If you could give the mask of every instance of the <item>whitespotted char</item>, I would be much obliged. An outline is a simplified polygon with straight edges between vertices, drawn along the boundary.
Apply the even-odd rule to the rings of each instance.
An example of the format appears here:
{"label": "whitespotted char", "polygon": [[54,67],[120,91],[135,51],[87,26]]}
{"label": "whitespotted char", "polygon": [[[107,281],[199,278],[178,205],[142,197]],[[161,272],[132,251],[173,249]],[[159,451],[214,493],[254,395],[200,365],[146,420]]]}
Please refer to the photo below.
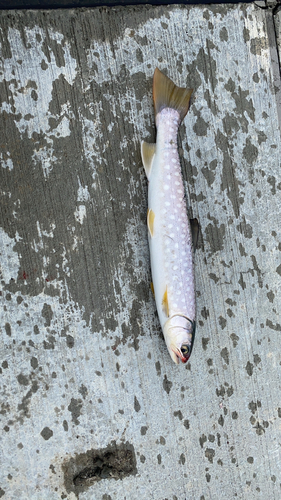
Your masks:
{"label": "whitespotted char", "polygon": [[155,110],[157,133],[157,140],[155,145],[142,142],[141,147],[142,160],[148,180],[148,204],[147,219],[152,277],[157,310],[164,336],[170,355],[174,362],[178,364],[180,359],[184,364],[189,358],[192,350],[195,332],[195,288],[193,258],[193,248],[191,226],[187,215],[183,183],[177,145],[177,139],[178,127],[188,111],[192,90],[178,87],[156,67],[153,80],[153,97]]}

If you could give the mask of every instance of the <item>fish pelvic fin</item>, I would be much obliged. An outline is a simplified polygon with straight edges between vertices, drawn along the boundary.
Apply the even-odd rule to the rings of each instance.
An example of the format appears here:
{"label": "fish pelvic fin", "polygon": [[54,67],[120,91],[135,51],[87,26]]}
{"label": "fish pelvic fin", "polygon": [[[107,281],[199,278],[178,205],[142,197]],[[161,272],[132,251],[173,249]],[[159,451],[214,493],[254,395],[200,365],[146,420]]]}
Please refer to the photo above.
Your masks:
{"label": "fish pelvic fin", "polygon": [[147,224],[149,232],[151,237],[153,237],[154,233],[154,224],[155,214],[152,209],[148,209],[147,212]]}
{"label": "fish pelvic fin", "polygon": [[156,144],[152,143],[151,144],[144,141],[142,141],[141,144],[141,155],[143,164],[148,181],[149,180],[151,172],[153,161],[155,154],[156,148]]}
{"label": "fish pelvic fin", "polygon": [[153,81],[153,96],[155,111],[155,115],[165,108],[171,108],[176,110],[179,112],[181,121],[183,120],[189,108],[191,95],[194,89],[189,89],[183,88],[176,86],[170,78],[169,78],[156,67],[154,74]]}
{"label": "fish pelvic fin", "polygon": [[168,294],[167,285],[162,299],[162,304],[163,310],[167,317],[169,317],[169,307],[168,298]]}

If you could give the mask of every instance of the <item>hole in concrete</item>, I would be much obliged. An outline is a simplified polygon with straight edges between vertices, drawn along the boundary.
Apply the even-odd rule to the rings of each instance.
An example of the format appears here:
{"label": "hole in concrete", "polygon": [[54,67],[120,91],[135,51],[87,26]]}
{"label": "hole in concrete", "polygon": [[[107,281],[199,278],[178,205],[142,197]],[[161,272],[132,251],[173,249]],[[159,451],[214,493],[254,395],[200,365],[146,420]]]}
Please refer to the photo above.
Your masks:
{"label": "hole in concrete", "polygon": [[81,454],[77,454],[63,463],[62,467],[64,474],[64,482],[67,493],[73,492],[77,495],[86,490],[96,482],[105,479],[113,479],[118,480],[130,475],[134,475],[137,473],[135,452],[133,447],[129,442],[118,445],[114,442],[106,448],[97,450],[93,449]]}

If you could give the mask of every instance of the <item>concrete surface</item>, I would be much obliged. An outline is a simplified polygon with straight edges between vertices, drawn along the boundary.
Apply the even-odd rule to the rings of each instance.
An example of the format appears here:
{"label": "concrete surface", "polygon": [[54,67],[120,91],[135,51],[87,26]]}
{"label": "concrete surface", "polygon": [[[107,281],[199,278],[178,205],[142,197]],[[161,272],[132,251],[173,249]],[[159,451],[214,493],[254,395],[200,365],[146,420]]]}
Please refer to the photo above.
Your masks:
{"label": "concrete surface", "polygon": [[[82,10],[2,12],[0,17],[1,65],[1,316],[1,464],[0,497],[4,499],[134,500],[281,499],[280,306],[281,246],[280,223],[280,192],[281,188],[279,112],[280,78],[271,12],[250,4],[233,6],[141,7]],[[193,103],[180,131],[179,143],[189,214],[200,219],[201,235],[196,255],[197,335],[190,363],[178,367],[172,363],[162,337],[151,292],[146,220],[147,183],[140,159],[140,139],[154,141],[155,135],[152,95],[152,76],[156,65],[179,84],[194,87]]]}

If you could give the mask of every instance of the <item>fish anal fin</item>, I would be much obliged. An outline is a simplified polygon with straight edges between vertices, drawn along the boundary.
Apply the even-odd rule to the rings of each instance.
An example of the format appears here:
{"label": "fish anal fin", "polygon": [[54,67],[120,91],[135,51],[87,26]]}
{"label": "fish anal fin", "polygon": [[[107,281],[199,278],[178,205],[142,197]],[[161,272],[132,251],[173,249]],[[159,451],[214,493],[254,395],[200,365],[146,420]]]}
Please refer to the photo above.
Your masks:
{"label": "fish anal fin", "polygon": [[194,251],[196,250],[198,242],[199,230],[199,223],[196,217],[195,219],[190,219],[191,232],[192,236],[193,247]]}
{"label": "fish anal fin", "polygon": [[167,285],[165,291],[163,295],[162,302],[163,310],[167,317],[169,317],[169,309],[168,298],[168,294]]}
{"label": "fish anal fin", "polygon": [[143,164],[147,178],[149,179],[151,172],[153,160],[155,154],[156,148],[156,144],[152,143],[152,144],[142,141],[141,144],[141,155]]}
{"label": "fish anal fin", "polygon": [[149,232],[151,237],[153,237],[154,233],[154,224],[155,214],[152,209],[148,209],[147,212],[147,224]]}

